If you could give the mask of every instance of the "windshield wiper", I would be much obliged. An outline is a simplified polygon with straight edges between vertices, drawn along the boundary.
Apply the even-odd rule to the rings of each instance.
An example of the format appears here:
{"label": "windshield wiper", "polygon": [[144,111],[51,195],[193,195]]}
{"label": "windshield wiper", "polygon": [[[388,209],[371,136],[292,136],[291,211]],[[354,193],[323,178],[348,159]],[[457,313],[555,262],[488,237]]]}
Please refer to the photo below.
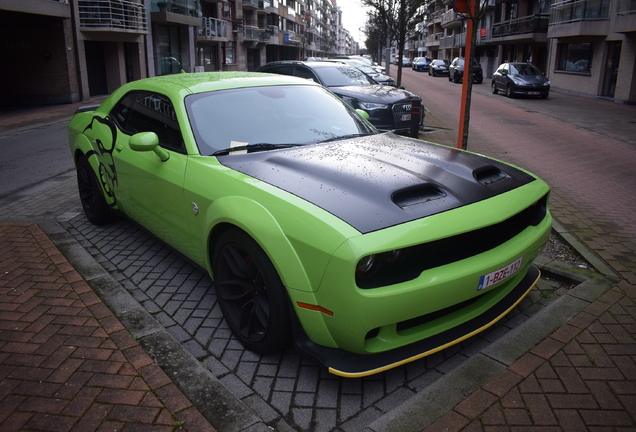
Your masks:
{"label": "windshield wiper", "polygon": [[230,154],[234,152],[246,150],[249,152],[277,149],[293,147],[297,146],[301,146],[303,144],[295,144],[291,143],[283,144],[259,143],[257,144],[250,144],[241,146],[237,146],[215,151],[212,156],[226,155]]}
{"label": "windshield wiper", "polygon": [[373,133],[362,133],[358,134],[351,134],[334,137],[319,141],[319,143],[323,143],[330,142],[338,140],[343,140],[353,138],[361,137],[365,136],[374,135]]}

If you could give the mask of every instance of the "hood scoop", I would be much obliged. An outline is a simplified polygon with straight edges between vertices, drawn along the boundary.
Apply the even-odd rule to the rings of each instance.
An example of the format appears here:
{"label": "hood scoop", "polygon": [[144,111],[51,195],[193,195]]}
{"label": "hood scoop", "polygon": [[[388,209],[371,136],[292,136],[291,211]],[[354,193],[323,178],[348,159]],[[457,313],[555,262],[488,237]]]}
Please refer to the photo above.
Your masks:
{"label": "hood scoop", "polygon": [[419,204],[426,203],[430,201],[441,199],[447,196],[445,192],[435,185],[428,184],[424,184],[398,191],[393,194],[391,198],[394,204],[402,208]]}

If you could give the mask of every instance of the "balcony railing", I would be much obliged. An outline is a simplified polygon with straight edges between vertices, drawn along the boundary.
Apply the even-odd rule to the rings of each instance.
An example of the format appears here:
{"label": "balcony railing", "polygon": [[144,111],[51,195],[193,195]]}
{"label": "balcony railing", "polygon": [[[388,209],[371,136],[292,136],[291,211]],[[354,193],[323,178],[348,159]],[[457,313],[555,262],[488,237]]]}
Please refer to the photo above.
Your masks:
{"label": "balcony railing", "polygon": [[144,34],[148,34],[148,23],[146,9],[142,4],[130,1],[122,0],[78,0],[79,21],[81,30],[108,31],[112,31]]}
{"label": "balcony railing", "polygon": [[444,37],[439,38],[439,48],[442,49],[448,48],[452,48],[455,46],[454,43],[454,36],[448,36]]}
{"label": "balcony railing", "polygon": [[432,35],[426,37],[426,44],[429,45],[436,43],[434,42],[439,42],[443,37],[443,33],[439,32],[441,33],[436,33]]}
{"label": "balcony railing", "polygon": [[627,15],[636,14],[636,0],[619,0],[618,2],[617,13],[619,15]]}
{"label": "balcony railing", "polygon": [[202,17],[202,25],[199,29],[199,35],[211,38],[221,38],[228,39],[228,21],[215,18],[207,17]]}
{"label": "balcony railing", "polygon": [[493,24],[492,33],[492,37],[500,37],[528,33],[547,33],[548,25],[550,17],[548,14],[537,14]]}
{"label": "balcony railing", "polygon": [[243,34],[245,40],[269,41],[271,37],[271,32],[255,27],[246,26],[244,29]]}
{"label": "balcony railing", "polygon": [[460,20],[461,18],[458,13],[451,9],[443,14],[441,17],[441,25],[443,26],[448,24],[454,21]]}
{"label": "balcony railing", "polygon": [[578,21],[593,20],[598,20],[609,19],[610,0],[579,0],[577,1],[566,1],[553,4],[550,10],[550,25],[561,24]]}

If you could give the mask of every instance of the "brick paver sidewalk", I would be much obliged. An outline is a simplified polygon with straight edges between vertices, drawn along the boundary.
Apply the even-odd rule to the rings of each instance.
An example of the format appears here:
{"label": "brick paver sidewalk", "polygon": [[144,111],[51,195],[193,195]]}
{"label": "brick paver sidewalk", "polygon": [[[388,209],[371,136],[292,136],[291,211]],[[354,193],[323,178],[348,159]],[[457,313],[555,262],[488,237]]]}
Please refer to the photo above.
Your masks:
{"label": "brick paver sidewalk", "polygon": [[215,430],[166,375],[141,348],[37,225],[0,223],[0,432],[26,430],[49,431],[137,431],[142,430],[165,431],[187,430],[201,432]]}
{"label": "brick paver sidewalk", "polygon": [[636,331],[636,287],[625,282],[621,282],[544,341],[430,426],[425,431],[571,431],[634,431],[636,424],[636,341],[633,336]]}

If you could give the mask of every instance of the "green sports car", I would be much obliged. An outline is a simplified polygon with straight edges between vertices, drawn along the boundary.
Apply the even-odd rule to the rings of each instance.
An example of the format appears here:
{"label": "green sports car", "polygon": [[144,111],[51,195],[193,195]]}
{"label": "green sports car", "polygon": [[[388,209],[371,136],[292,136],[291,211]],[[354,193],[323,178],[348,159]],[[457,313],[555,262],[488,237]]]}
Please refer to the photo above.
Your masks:
{"label": "green sports car", "polygon": [[80,108],[69,124],[69,143],[76,167],[80,197],[87,219],[100,225],[124,214],[207,270],[213,278],[218,302],[232,331],[247,349],[262,353],[281,350],[293,343],[298,352],[335,374],[350,377],[370,375],[425,356],[459,342],[491,326],[519,303],[538,280],[539,271],[531,264],[547,240],[552,220],[548,210],[549,186],[528,172],[486,157],[376,130],[364,117],[325,88],[309,80],[281,75],[221,72],[170,75],[134,81],[121,87],[100,105]]}

